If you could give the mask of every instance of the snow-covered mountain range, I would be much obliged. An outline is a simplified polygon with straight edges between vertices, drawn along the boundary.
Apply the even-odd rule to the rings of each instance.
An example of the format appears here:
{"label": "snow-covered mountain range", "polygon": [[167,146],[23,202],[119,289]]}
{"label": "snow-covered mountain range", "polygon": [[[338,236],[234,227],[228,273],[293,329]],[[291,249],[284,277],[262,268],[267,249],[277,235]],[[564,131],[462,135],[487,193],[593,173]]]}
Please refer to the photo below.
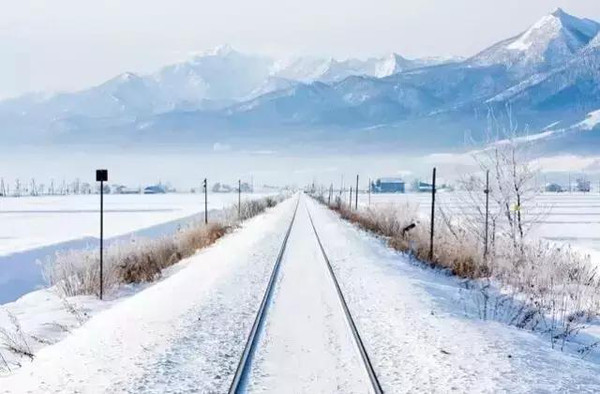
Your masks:
{"label": "snow-covered mountain range", "polygon": [[0,124],[11,141],[38,139],[60,142],[134,138],[138,141],[162,139],[203,141],[211,137],[205,130],[232,136],[252,131],[266,139],[270,136],[265,130],[286,130],[290,136],[297,130],[305,130],[304,140],[310,140],[310,130],[320,130],[315,138],[349,129],[359,131],[351,135],[367,138],[361,131],[367,130],[370,139],[413,141],[416,145],[434,136],[436,141],[450,146],[462,143],[465,132],[483,133],[488,112],[504,113],[509,105],[513,117],[533,131],[546,129],[550,123],[562,128],[577,124],[600,107],[600,24],[588,19],[574,17],[558,9],[543,17],[524,32],[493,45],[468,59],[407,59],[395,53],[380,58],[339,60],[330,58],[304,57],[280,59],[242,53],[227,46],[204,52],[185,62],[168,66],[150,75],[123,74],[100,85],[83,91],[46,96],[32,95],[0,102]]}

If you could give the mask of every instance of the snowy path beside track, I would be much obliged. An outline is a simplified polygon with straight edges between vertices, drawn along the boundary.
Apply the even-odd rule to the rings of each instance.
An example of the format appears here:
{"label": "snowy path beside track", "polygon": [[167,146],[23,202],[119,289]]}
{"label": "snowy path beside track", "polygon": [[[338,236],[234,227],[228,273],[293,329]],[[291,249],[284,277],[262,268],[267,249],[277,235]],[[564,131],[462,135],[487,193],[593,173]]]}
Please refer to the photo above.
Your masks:
{"label": "snowy path beside track", "polygon": [[387,248],[383,242],[340,220],[337,215],[312,200],[306,200],[327,254],[330,260],[385,393],[426,392],[442,393],[451,392],[484,393],[500,392],[521,393],[565,393],[600,392],[600,369],[596,360],[583,360],[578,356],[551,349],[549,339],[497,322],[483,321],[465,316],[457,278],[447,276],[413,263],[406,257]]}
{"label": "snowy path beside track", "polygon": [[186,393],[225,393],[234,373],[248,333],[296,203],[293,197],[266,213],[245,223],[242,228],[191,258],[181,263],[178,272],[132,297],[97,315],[63,341],[43,349],[37,354],[35,360],[12,375],[0,379],[0,393]]}
{"label": "snowy path beside track", "polygon": [[306,205],[308,198],[302,197],[283,258],[271,303],[267,311],[265,329],[260,333],[257,350],[249,372],[247,392],[254,393],[371,393],[369,379],[347,321],[308,216]]}

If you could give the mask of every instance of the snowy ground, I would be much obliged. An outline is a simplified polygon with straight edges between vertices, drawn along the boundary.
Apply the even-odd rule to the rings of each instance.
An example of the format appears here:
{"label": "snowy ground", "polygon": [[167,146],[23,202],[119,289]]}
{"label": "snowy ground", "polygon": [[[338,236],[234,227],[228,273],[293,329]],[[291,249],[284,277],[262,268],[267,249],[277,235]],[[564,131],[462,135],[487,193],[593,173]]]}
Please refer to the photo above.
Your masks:
{"label": "snowy ground", "polygon": [[[81,195],[79,196],[55,196],[8,198],[0,198],[0,304],[14,300],[24,294],[45,285],[40,264],[58,251],[96,247],[99,230],[99,195]],[[204,197],[198,194],[160,194],[156,195],[106,195],[104,227],[107,244],[132,237],[156,237],[172,233],[181,225],[197,217],[204,209]],[[208,211],[219,210],[237,203],[237,193],[229,194],[208,194]],[[242,200],[265,197],[265,193],[242,194]]]}
{"label": "snowy ground", "polygon": [[461,291],[459,280],[410,262],[407,258],[387,248],[384,243],[341,221],[330,211],[311,201],[311,211],[328,255],[335,268],[339,280],[385,392],[540,392],[598,392],[600,388],[600,367],[597,359],[583,360],[576,355],[551,349],[549,339],[496,322],[482,321],[465,313],[465,292]]}
{"label": "snowy ground", "polygon": [[[0,393],[30,392],[37,393],[82,393],[116,392],[145,393],[188,392],[219,393],[226,391],[234,373],[271,270],[293,210],[294,201],[288,200],[266,213],[247,222],[241,229],[226,237],[197,255],[173,267],[174,273],[162,281],[126,299],[99,313],[61,342],[41,349],[33,362],[7,377],[0,378]],[[7,306],[19,316],[20,300]]]}
{"label": "snowy ground", "polygon": [[[362,384],[365,373],[357,367],[348,333],[332,294],[333,284],[328,278],[303,209],[309,209],[385,392],[523,392],[598,392],[600,388],[600,360],[596,355],[584,359],[569,351],[553,350],[545,337],[496,322],[482,321],[465,312],[469,299],[457,279],[426,268],[387,248],[383,242],[340,220],[334,213],[302,196],[297,219],[288,242],[288,247],[252,369],[250,392],[319,392],[360,393],[369,391]],[[243,228],[175,267],[169,277],[99,313],[59,343],[41,349],[34,360],[10,375],[0,378],[0,393],[198,392],[207,393],[227,392],[296,201],[288,200],[265,214],[246,223]]]}

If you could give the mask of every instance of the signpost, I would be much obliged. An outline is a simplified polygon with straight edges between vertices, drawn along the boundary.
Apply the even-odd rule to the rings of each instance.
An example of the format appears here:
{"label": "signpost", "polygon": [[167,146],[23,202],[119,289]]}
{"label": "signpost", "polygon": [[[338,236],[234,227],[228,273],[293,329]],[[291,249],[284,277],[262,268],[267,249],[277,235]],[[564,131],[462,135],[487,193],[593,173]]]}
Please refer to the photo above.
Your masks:
{"label": "signpost", "polygon": [[203,182],[204,192],[204,203],[205,207],[204,211],[205,223],[206,225],[208,223],[208,219],[207,200],[207,179],[205,178]]}
{"label": "signpost", "polygon": [[108,171],[105,169],[100,169],[96,171],[96,181],[100,183],[100,246],[100,288],[99,297],[101,301],[103,298],[103,202],[104,182],[108,181]]}

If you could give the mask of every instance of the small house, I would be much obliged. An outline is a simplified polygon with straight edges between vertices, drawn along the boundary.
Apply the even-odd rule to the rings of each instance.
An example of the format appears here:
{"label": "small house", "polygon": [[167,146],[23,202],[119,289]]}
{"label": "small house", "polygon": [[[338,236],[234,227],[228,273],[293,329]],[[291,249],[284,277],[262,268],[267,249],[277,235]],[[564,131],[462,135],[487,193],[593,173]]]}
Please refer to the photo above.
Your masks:
{"label": "small house", "polygon": [[153,185],[145,188],[144,189],[144,194],[162,194],[166,193],[166,189],[161,185]]}
{"label": "small house", "polygon": [[405,182],[400,178],[380,178],[371,183],[371,188],[372,192],[377,193],[405,193]]}

